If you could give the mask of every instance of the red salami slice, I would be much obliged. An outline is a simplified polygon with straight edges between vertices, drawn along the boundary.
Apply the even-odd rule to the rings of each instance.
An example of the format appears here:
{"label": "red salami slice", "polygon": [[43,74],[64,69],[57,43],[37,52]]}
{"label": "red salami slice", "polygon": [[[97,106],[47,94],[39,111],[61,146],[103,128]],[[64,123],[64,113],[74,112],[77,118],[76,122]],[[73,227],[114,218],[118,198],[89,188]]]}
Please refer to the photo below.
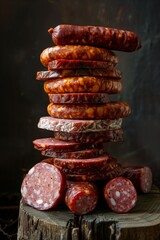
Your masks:
{"label": "red salami slice", "polygon": [[130,31],[117,29],[115,28],[111,28],[99,26],[81,26],[62,24],[64,25],[59,25],[55,28],[51,28],[47,31],[52,35],[52,39],[55,44],[58,45],[75,44],[88,45],[107,48],[108,49],[131,52],[137,50],[141,47],[141,44],[139,39],[136,33]]}
{"label": "red salami slice", "polygon": [[134,186],[130,180],[123,177],[118,177],[111,180],[105,185],[104,190],[104,196],[110,208],[115,212],[120,213],[124,213],[128,212],[135,206],[137,199],[137,193]]}
{"label": "red salami slice", "polygon": [[102,61],[86,60],[75,60],[69,59],[71,60],[65,59],[56,59],[58,60],[54,60],[48,63],[48,70],[61,69],[74,69],[87,68],[91,69],[92,68],[103,68],[114,67],[113,63],[108,61]]}
{"label": "red salami slice", "polygon": [[83,120],[59,119],[48,116],[44,117],[41,117],[38,123],[38,128],[40,128],[52,131],[73,132],[71,133],[84,132],[91,132],[104,131],[108,130],[117,129],[121,128],[122,123],[122,119],[111,120],[107,119],[103,120]]}
{"label": "red salami slice", "polygon": [[76,104],[69,105],[63,104],[56,104],[50,103],[47,108],[48,114],[53,117],[57,118],[72,119],[84,119],[82,120],[89,119],[117,119],[127,117],[131,112],[130,106],[129,106],[127,102],[108,102],[110,103],[102,104],[80,104],[79,103],[78,108]]}
{"label": "red salami slice", "polygon": [[86,149],[72,152],[55,152],[54,150],[50,149],[49,148],[42,151],[41,154],[44,156],[52,158],[69,158],[74,159],[72,158],[77,159],[88,158],[92,158],[97,157],[104,154],[104,150],[103,147],[99,147],[101,148]]}
{"label": "red salami slice", "polygon": [[39,80],[46,80],[48,79],[53,80],[57,78],[71,77],[82,76],[91,76],[104,77],[121,79],[122,77],[122,72],[118,70],[114,69],[110,66],[111,67],[100,69],[96,69],[98,68],[92,69],[57,69],[53,71],[41,71],[37,72],[36,79]]}
{"label": "red salami slice", "polygon": [[109,142],[115,142],[122,141],[123,139],[123,129],[113,129],[115,130],[111,130],[99,132],[93,132],[81,133],[77,133],[59,132],[54,132],[54,135],[55,139],[66,141],[72,141],[80,143],[94,143]]}
{"label": "red salami slice", "polygon": [[98,201],[98,191],[96,187],[93,183],[83,182],[68,182],[67,187],[67,189],[65,197],[65,202],[68,207],[70,210],[72,212],[77,215],[83,215],[88,213],[92,211],[96,208]]}
{"label": "red salami slice", "polygon": [[89,103],[91,104],[104,103],[110,102],[109,101],[109,99],[108,94],[104,93],[60,93],[58,94],[48,94],[50,102],[55,103],[75,104]]}
{"label": "red salami slice", "polygon": [[63,198],[65,193],[66,183],[64,175],[54,166],[47,163],[41,162],[40,162],[30,169],[28,173],[25,177],[22,183],[21,191],[22,197],[25,203],[37,209],[42,210],[47,210],[52,208],[62,201]]}
{"label": "red salami slice", "polygon": [[79,143],[72,142],[68,142],[57,140],[54,138],[40,138],[42,139],[37,139],[33,141],[34,147],[36,149],[42,151],[46,149],[50,149],[54,150],[58,152],[69,151],[73,150],[80,149],[82,145]]}
{"label": "red salami slice", "polygon": [[139,166],[135,167],[126,167],[124,168],[124,172],[123,176],[131,180],[134,185],[139,192],[146,193],[150,192],[152,185],[152,172],[150,168],[146,166],[140,167],[142,166]]}

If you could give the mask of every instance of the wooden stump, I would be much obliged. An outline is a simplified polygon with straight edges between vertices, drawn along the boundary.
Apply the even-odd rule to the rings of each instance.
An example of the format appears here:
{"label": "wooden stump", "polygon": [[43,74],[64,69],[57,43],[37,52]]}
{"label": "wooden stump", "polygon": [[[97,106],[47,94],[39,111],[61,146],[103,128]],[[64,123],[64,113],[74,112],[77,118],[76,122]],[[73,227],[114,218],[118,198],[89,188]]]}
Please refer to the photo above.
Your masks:
{"label": "wooden stump", "polygon": [[136,206],[130,213],[122,214],[117,214],[109,210],[106,205],[98,206],[96,210],[92,213],[79,218],[74,216],[64,205],[60,206],[55,209],[48,211],[39,211],[32,208],[26,205],[21,201],[19,215],[18,240],[88,240],[156,240],[160,240],[160,191],[152,191],[154,192],[144,195],[140,195]]}

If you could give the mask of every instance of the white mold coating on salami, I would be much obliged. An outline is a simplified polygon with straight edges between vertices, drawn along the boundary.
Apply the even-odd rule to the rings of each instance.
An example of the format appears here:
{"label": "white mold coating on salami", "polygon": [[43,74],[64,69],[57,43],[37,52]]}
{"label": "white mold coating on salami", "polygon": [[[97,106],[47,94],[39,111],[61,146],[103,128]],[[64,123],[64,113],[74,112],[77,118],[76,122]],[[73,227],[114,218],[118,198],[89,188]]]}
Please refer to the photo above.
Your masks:
{"label": "white mold coating on salami", "polygon": [[123,177],[118,177],[111,180],[105,185],[104,190],[104,196],[109,206],[114,212],[121,213],[125,213],[129,211],[135,206],[137,199],[137,193],[135,189],[135,188],[130,180]]}
{"label": "white mold coating on salami", "polygon": [[47,163],[41,162],[37,164],[28,172],[28,173],[25,177],[22,183],[21,190],[22,197],[25,203],[37,209],[42,210],[47,210],[56,206],[60,201],[65,190],[65,178],[63,174],[54,166]]}

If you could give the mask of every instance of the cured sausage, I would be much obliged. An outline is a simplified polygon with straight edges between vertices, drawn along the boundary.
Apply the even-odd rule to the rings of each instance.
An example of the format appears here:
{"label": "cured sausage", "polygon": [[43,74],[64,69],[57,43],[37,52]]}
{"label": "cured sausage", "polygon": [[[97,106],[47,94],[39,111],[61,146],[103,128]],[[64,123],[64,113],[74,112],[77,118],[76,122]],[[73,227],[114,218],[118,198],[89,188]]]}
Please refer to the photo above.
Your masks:
{"label": "cured sausage", "polygon": [[108,119],[102,120],[77,120],[63,119],[59,119],[48,116],[44,116],[46,117],[41,117],[38,123],[38,128],[44,129],[52,131],[73,132],[71,133],[84,132],[91,132],[104,131],[108,130],[117,129],[121,128],[122,122],[122,118],[117,119],[113,120]]}
{"label": "cured sausage", "polygon": [[69,59],[71,60],[65,59],[56,59],[58,60],[54,60],[48,63],[48,70],[61,69],[74,69],[87,68],[91,69],[98,68],[114,68],[114,66],[112,62],[107,61],[103,61],[87,60],[75,60]]}
{"label": "cured sausage", "polygon": [[47,163],[41,162],[31,168],[28,173],[25,177],[22,183],[21,190],[22,197],[25,203],[37,209],[42,210],[47,210],[52,208],[62,201],[63,198],[65,193],[66,184],[66,180],[64,174],[57,169],[56,167]]}
{"label": "cured sausage", "polygon": [[59,25],[55,28],[51,28],[47,31],[52,35],[52,39],[55,44],[58,45],[75,44],[88,45],[107,48],[108,49],[123,51],[131,52],[137,50],[142,47],[139,39],[136,33],[129,31],[112,28],[103,27],[99,26],[87,26],[65,25]]}
{"label": "cured sausage", "polygon": [[140,167],[136,166],[138,167],[125,167],[124,170],[123,176],[131,180],[137,190],[138,191],[143,193],[147,193],[151,191],[152,183],[152,173],[151,169],[147,166],[142,166],[144,167],[138,166]]}
{"label": "cured sausage", "polygon": [[122,82],[119,80],[105,78],[101,77],[84,76],[82,77],[70,77],[52,80],[45,81],[44,86],[44,91],[47,93],[95,93],[99,92],[111,94],[115,94],[121,92],[122,88]]}
{"label": "cured sausage", "polygon": [[105,185],[104,190],[104,196],[109,206],[114,212],[121,213],[125,213],[130,211],[136,204],[137,198],[137,194],[136,190],[134,186],[130,180],[123,177],[118,177],[111,180]]}
{"label": "cured sausage", "polygon": [[77,133],[59,132],[54,132],[54,135],[55,139],[66,141],[72,141],[82,143],[96,143],[107,142],[115,142],[122,141],[123,139],[123,129],[113,129],[115,130],[111,130],[99,132],[93,132],[81,133]]}
{"label": "cured sausage", "polygon": [[72,158],[77,159],[88,158],[92,158],[97,157],[104,154],[104,151],[103,146],[97,146],[97,148],[86,149],[77,151],[67,152],[56,152],[53,150],[49,148],[46,149],[42,151],[41,152],[42,155],[50,158],[69,158],[74,159]]}
{"label": "cured sausage", "polygon": [[53,103],[61,103],[72,104],[91,103],[89,104],[96,103],[105,103],[109,102],[109,99],[108,94],[104,93],[60,93],[58,94],[48,94],[49,98],[49,101]]}
{"label": "cured sausage", "polygon": [[113,69],[110,65],[108,68],[98,69],[97,68],[93,69],[58,69],[50,71],[41,71],[37,72],[36,77],[37,80],[46,80],[48,79],[53,80],[57,78],[71,77],[82,76],[91,76],[104,77],[121,79],[122,77],[122,72],[116,69]]}
{"label": "cured sausage", "polygon": [[42,151],[47,149],[51,149],[57,151],[57,152],[68,151],[76,150],[81,148],[83,146],[79,143],[71,142],[67,142],[55,139],[56,138],[40,138],[42,139],[37,139],[33,141],[34,147],[36,149]]}
{"label": "cured sausage", "polygon": [[127,102],[108,102],[110,103],[102,104],[97,104],[92,105],[88,104],[79,104],[78,106],[73,104],[68,106],[69,105],[63,104],[56,104],[50,103],[47,108],[48,114],[53,117],[57,118],[72,119],[115,119],[127,117],[131,112],[131,110]]}
{"label": "cured sausage", "polygon": [[77,215],[81,215],[86,214],[92,211],[96,208],[98,201],[98,190],[96,186],[92,183],[84,182],[68,182],[67,184],[67,188],[65,198],[65,202],[68,207],[70,210],[72,212]]}
{"label": "cured sausage", "polygon": [[57,46],[51,47],[44,49],[42,53],[40,55],[40,60],[43,66],[48,67],[48,63],[54,60],[58,59],[85,60],[91,60],[108,61],[113,63],[114,65],[118,63],[118,57],[113,52],[103,48],[99,48],[90,46],[72,45],[67,45],[63,46]]}

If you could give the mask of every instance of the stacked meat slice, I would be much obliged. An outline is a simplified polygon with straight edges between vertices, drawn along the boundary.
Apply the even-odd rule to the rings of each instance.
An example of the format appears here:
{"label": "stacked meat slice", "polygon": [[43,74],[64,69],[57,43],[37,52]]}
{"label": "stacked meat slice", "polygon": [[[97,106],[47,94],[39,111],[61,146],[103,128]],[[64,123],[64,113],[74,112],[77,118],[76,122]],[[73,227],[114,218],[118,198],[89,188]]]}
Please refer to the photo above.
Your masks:
{"label": "stacked meat slice", "polygon": [[[50,47],[44,50],[40,56],[41,63],[49,70],[38,72],[36,79],[44,81],[44,91],[48,94],[49,102],[47,109],[49,116],[41,117],[38,124],[39,128],[50,130],[51,135],[50,138],[44,138],[33,140],[34,147],[38,150],[40,150],[42,155],[48,157],[40,164],[46,164],[59,170],[67,180],[66,204],[75,214],[84,214],[94,209],[97,203],[97,191],[95,186],[87,182],[94,182],[100,180],[104,180],[108,181],[124,174],[124,170],[117,159],[104,152],[103,142],[117,142],[123,140],[122,119],[130,114],[131,110],[127,102],[118,102],[110,100],[110,95],[120,93],[122,89],[122,73],[118,70],[114,68],[118,62],[118,58],[111,49],[126,51],[133,51],[140,48],[140,43],[138,38],[135,33],[121,30],[98,27],[85,27],[66,25],[62,25],[53,29],[49,29],[53,40],[57,46]],[[130,185],[126,191],[134,196],[134,201],[132,201],[126,211],[130,210],[135,205],[136,199],[136,193],[130,181],[122,178],[117,179],[126,188]],[[92,198],[94,203],[89,209],[90,204],[86,205],[85,210],[81,208],[82,202],[73,202],[73,194],[77,200],[77,195],[81,189],[88,189],[80,194],[80,201]],[[105,196],[106,198],[108,189],[105,188]],[[25,191],[23,183],[22,191],[23,195]],[[78,181],[82,181],[86,183],[82,183],[74,183]],[[42,167],[47,169],[46,165]],[[127,167],[125,173],[127,176]],[[55,205],[52,202],[51,206]]]}

